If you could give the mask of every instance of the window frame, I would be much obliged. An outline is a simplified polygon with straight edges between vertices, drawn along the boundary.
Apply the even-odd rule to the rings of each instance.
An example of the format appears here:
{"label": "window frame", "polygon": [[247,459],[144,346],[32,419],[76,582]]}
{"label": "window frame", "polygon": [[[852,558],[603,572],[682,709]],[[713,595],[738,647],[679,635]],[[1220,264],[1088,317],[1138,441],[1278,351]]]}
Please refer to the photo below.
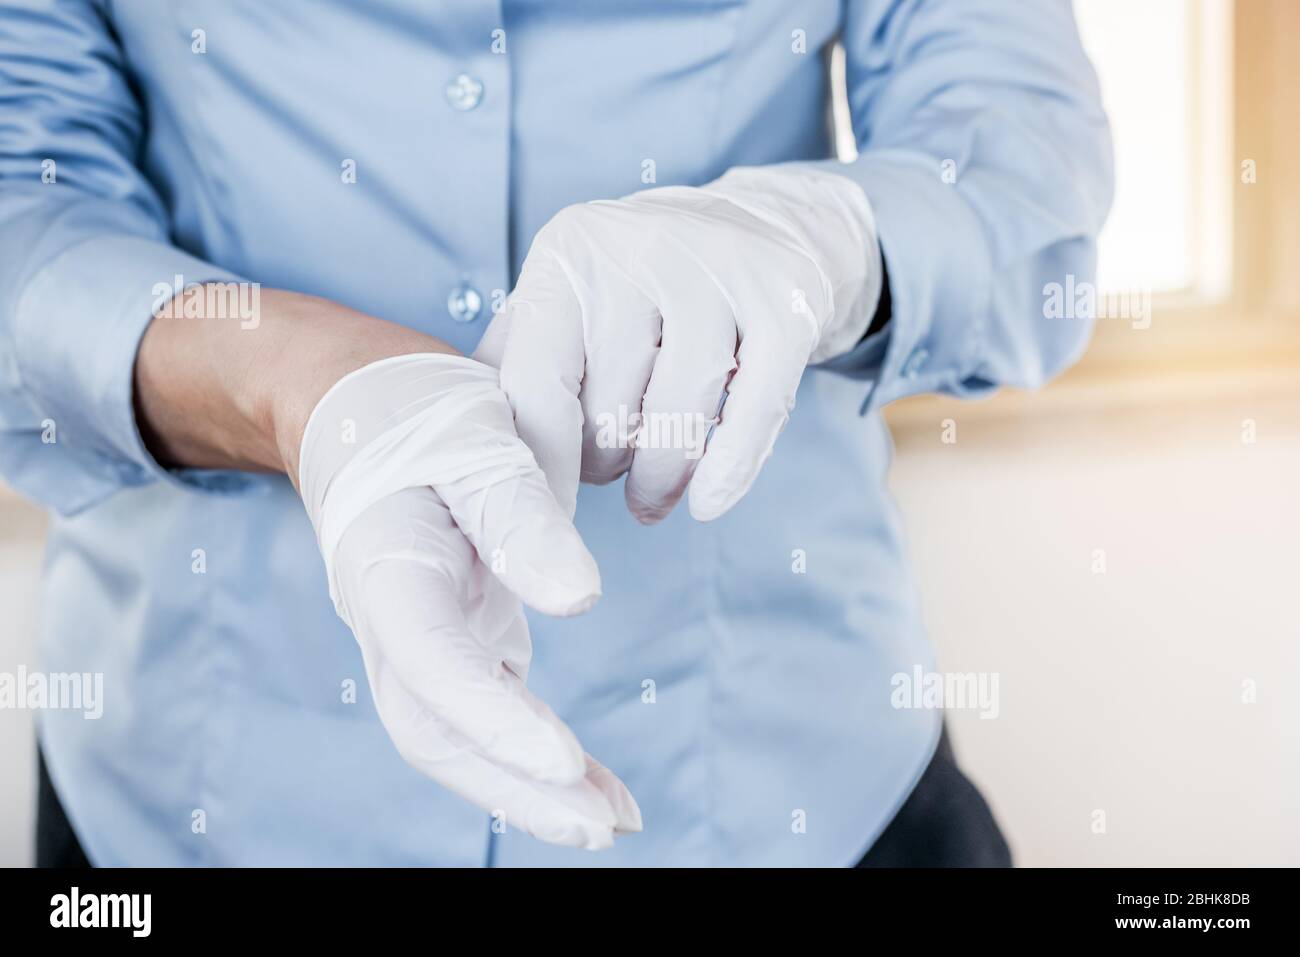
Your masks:
{"label": "window frame", "polygon": [[[1128,408],[1187,402],[1194,396],[1213,402],[1227,396],[1295,396],[1300,372],[1300,187],[1300,124],[1294,116],[1296,98],[1300,98],[1300,59],[1287,43],[1300,33],[1300,4],[1294,0],[1227,0],[1232,33],[1230,140],[1222,146],[1231,156],[1232,187],[1226,214],[1232,237],[1226,284],[1211,295],[1195,290],[1153,296],[1151,323],[1144,330],[1120,320],[1098,321],[1090,347],[1078,363],[1038,395],[1007,388],[988,400],[972,402],[936,395],[915,396],[890,405],[885,418],[898,434],[930,429],[945,417],[995,419],[1109,413]],[[1242,183],[1242,161],[1255,160],[1256,182]]]}

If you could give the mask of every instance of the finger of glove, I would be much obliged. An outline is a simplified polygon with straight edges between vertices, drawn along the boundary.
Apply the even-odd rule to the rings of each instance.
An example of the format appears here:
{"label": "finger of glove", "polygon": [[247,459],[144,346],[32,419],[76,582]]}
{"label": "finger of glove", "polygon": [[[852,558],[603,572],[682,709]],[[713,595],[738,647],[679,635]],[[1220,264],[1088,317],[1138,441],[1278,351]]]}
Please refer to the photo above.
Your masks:
{"label": "finger of glove", "polygon": [[611,771],[588,754],[587,759],[588,768],[587,779],[597,787],[606,798],[615,811],[616,817],[616,833],[635,833],[643,830],[643,821],[640,809],[631,792],[621,779]]}
{"label": "finger of glove", "polygon": [[653,302],[632,286],[620,272],[611,269],[589,279],[590,298],[584,375],[580,395],[583,414],[583,429],[581,481],[604,485],[625,474],[633,461],[636,432],[642,410],[642,401],[659,349],[661,325],[659,310]]}
{"label": "finger of glove", "polygon": [[532,657],[532,647],[527,621],[520,601],[495,574],[482,573],[483,591],[482,600],[475,603],[466,613],[471,632],[478,636],[489,652],[497,657],[520,679],[527,680]]}
{"label": "finger of glove", "polygon": [[385,662],[378,667],[377,684],[390,690],[383,710],[385,725],[403,759],[421,773],[493,815],[507,827],[515,827],[541,840],[566,846],[596,849],[611,846],[622,819],[607,793],[608,784],[591,779],[590,764],[586,775],[569,784],[550,784],[531,779],[490,760],[454,729],[450,728],[406,690],[392,667]]}
{"label": "finger of glove", "polygon": [[709,275],[689,261],[673,262],[663,271],[654,294],[663,317],[662,343],[642,403],[641,431],[624,491],[629,510],[641,523],[659,522],[670,513],[684,493],[705,448],[705,441],[715,420],[728,380],[736,366],[737,334],[735,316],[726,297]]}
{"label": "finger of glove", "polygon": [[583,752],[572,732],[553,715],[540,715],[520,693],[522,683],[469,627],[465,610],[483,599],[483,570],[444,506],[430,489],[410,489],[385,498],[362,514],[346,532],[338,550],[339,578],[359,641],[389,663],[406,691],[489,759],[526,776],[553,783],[572,783],[585,773]]}
{"label": "finger of glove", "polygon": [[508,331],[500,365],[500,382],[512,409],[519,436],[533,452],[561,509],[570,517],[575,512],[581,462],[583,418],[579,395],[585,364],[585,352],[582,307],[559,262],[544,253],[533,252],[526,261],[521,278],[507,305]]}
{"label": "finger of glove", "polygon": [[740,331],[736,370],[729,383],[719,418],[691,481],[689,490],[690,512],[696,518],[705,522],[725,514],[750,488],[769,457],[794,405],[796,392],[818,334],[811,319],[792,310],[790,296],[739,296],[736,301]]}
{"label": "finger of glove", "polygon": [[[500,475],[472,474],[456,481],[439,483],[435,490],[446,504],[457,526],[473,546],[482,562],[513,592],[529,606],[549,615],[568,616],[588,610],[601,595],[600,571],[569,516],[557,502],[541,470],[533,466]],[[523,443],[514,433],[504,401],[500,410],[490,413],[502,421],[487,423],[496,443]]]}
{"label": "finger of glove", "polygon": [[[641,812],[629,789],[614,773],[587,753],[585,757],[587,770],[586,776],[607,799],[615,814],[615,823],[619,831],[630,832],[640,831],[642,827]],[[521,694],[538,715],[544,719],[556,721],[560,720],[546,702],[539,698],[526,688],[520,680]]]}

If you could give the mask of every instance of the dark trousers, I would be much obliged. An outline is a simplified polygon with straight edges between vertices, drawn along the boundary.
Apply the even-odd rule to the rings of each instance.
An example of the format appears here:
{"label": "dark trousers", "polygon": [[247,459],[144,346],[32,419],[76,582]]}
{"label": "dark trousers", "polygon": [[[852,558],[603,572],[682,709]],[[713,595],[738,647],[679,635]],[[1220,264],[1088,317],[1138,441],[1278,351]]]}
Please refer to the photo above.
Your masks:
{"label": "dark trousers", "polygon": [[934,756],[908,798],[893,819],[856,867],[989,867],[1006,868],[1012,866],[1010,850],[986,800],[958,766],[945,728]]}
{"label": "dark trousers", "polygon": [[[857,867],[1010,867],[1010,851],[984,798],[958,768],[945,729],[935,755],[908,799]],[[42,757],[38,753],[37,867],[86,867],[90,865],[58,798]]]}
{"label": "dark trousers", "polygon": [[42,754],[38,747],[38,785],[36,827],[36,866],[44,868],[87,868],[91,866],[68,819],[52,783]]}

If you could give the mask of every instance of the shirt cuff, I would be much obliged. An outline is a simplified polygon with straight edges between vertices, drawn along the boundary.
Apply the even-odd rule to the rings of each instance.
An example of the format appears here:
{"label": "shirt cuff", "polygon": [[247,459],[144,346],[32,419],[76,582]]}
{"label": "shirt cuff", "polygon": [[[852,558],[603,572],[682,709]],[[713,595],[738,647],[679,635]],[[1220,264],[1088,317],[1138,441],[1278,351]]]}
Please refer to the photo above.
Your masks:
{"label": "shirt cuff", "polygon": [[864,189],[875,216],[884,259],[889,265],[892,316],[885,329],[864,339],[856,348],[827,367],[872,382],[861,411],[867,413],[899,398],[927,392],[941,392],[968,397],[991,391],[992,385],[970,375],[976,367],[991,294],[991,264],[986,235],[975,212],[959,194],[955,185],[943,182],[938,163],[928,156],[898,152],[867,153],[850,164],[827,160],[816,165],[851,178]]}
{"label": "shirt cuff", "polygon": [[236,275],[168,245],[137,237],[108,236],[85,240],[64,251],[34,275],[20,298],[13,323],[14,357],[19,390],[33,416],[28,423],[7,422],[6,448],[0,467],[18,490],[68,515],[85,509],[120,489],[160,480],[190,490],[227,494],[241,491],[256,482],[253,475],[237,471],[167,470],[147,451],[135,419],[133,404],[134,363],[139,342],[159,305],[169,299],[175,287],[211,281],[240,282]]}

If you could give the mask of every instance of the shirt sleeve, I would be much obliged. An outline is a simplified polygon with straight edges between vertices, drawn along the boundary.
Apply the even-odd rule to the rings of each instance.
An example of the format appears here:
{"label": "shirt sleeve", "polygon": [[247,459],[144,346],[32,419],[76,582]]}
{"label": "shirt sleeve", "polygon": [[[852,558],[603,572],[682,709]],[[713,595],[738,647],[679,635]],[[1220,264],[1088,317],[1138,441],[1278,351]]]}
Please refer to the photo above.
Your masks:
{"label": "shirt sleeve", "polygon": [[98,0],[12,0],[0,7],[0,474],[19,491],[68,515],[83,510],[119,489],[162,479],[196,490],[236,491],[253,481],[233,472],[167,472],[147,452],[133,416],[133,366],[138,343],[159,304],[159,288],[175,282],[239,281],[232,273],[179,249],[169,241],[167,209],[135,163],[143,137],[143,117],[105,13]]}
{"label": "shirt sleeve", "polygon": [[1113,188],[1111,139],[1094,71],[1082,48],[1069,0],[1011,4],[1001,0],[899,0],[891,4],[847,3],[843,33],[850,107],[859,154],[852,163],[818,163],[860,183],[872,205],[890,281],[891,315],[888,326],[827,366],[872,382],[863,411],[924,391],[973,398],[1003,385],[1036,388],[1078,358],[1091,334],[1091,318],[1045,318],[1044,299],[1048,284],[1094,280],[1096,239],[1110,206]]}

